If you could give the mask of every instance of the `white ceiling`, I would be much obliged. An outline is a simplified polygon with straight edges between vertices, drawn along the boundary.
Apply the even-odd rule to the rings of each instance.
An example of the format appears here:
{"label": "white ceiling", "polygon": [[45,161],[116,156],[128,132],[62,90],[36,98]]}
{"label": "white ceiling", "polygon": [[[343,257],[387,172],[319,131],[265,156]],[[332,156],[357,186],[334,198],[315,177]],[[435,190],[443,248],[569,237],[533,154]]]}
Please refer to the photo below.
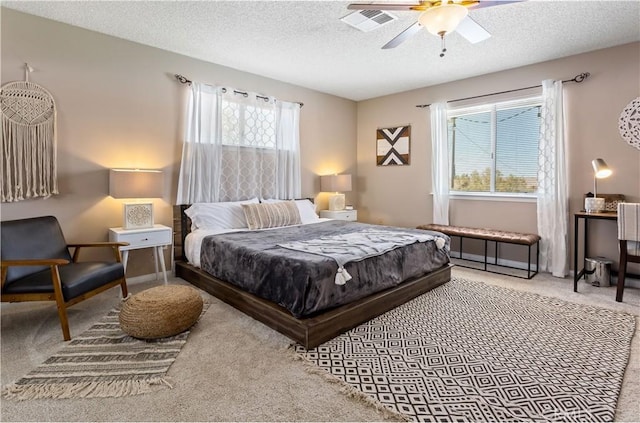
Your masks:
{"label": "white ceiling", "polygon": [[549,1],[532,0],[470,11],[470,15],[493,35],[487,40],[473,45],[456,33],[447,36],[447,55],[440,59],[440,39],[424,30],[395,49],[383,50],[379,48],[416,21],[419,12],[393,12],[399,19],[371,32],[360,32],[339,20],[350,12],[345,1],[3,1],[2,6],[208,61],[357,101],[544,61],[640,40],[640,1],[587,0]]}

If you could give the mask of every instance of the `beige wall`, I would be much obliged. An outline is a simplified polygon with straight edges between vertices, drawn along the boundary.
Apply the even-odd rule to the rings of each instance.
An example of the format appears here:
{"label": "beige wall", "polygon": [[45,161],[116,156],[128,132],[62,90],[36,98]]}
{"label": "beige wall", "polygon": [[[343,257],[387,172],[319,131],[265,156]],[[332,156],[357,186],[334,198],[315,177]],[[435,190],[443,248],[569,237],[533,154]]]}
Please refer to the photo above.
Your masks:
{"label": "beige wall", "polygon": [[[430,119],[428,109],[415,108],[419,104],[431,103],[536,85],[544,79],[568,79],[582,72],[591,72],[591,77],[581,84],[570,83],[565,85],[566,116],[568,140],[570,207],[570,228],[573,233],[573,213],[583,208],[583,194],[593,189],[592,158],[602,157],[615,172],[609,179],[599,181],[598,190],[602,193],[623,193],[629,201],[640,201],[640,151],[623,142],[617,128],[619,114],[629,102],[640,95],[640,42],[625,45],[501,72],[369,100],[358,103],[358,177],[360,190],[358,194],[359,217],[369,222],[390,224],[410,227],[432,221]],[[451,224],[530,232],[537,232],[536,204],[519,202],[452,200],[450,204]],[[375,162],[375,132],[377,128],[402,125],[412,124],[411,165],[403,167],[376,167]],[[595,222],[591,228],[591,245],[598,247],[589,254],[598,254],[613,258],[617,257],[617,240],[615,223],[609,222]]]}
{"label": "beige wall", "polygon": [[[24,63],[28,62],[35,70],[29,80],[40,84],[52,93],[57,105],[59,186],[61,194],[46,200],[40,199],[1,204],[1,220],[52,214],[58,217],[69,242],[106,240],[109,227],[121,226],[122,202],[108,196],[108,169],[118,167],[156,168],[165,170],[164,197],[154,201],[157,222],[171,227],[181,152],[185,100],[189,88],[177,82],[173,75],[178,72],[194,80],[268,94],[284,100],[304,102],[301,118],[302,195],[317,197],[319,207],[326,207],[326,195],[318,195],[320,174],[356,172],[356,102],[266,78],[48,20],[1,8],[2,83],[24,79]],[[131,253],[128,275],[133,276],[152,272],[152,252],[148,249]]]}
{"label": "beige wall", "polygon": [[[640,94],[640,43],[636,43],[483,76],[356,103],[300,87],[2,8],[2,83],[23,79],[23,64],[27,62],[36,69],[29,79],[46,87],[54,96],[58,109],[58,156],[60,195],[47,199],[1,204],[1,220],[48,214],[58,216],[69,241],[103,240],[107,238],[107,228],[121,225],[121,202],[108,196],[108,169],[115,167],[159,168],[165,171],[164,198],[154,200],[157,222],[170,226],[180,159],[183,116],[187,87],[178,83],[172,75],[180,72],[191,79],[264,93],[285,100],[304,102],[301,117],[302,183],[304,196],[316,196],[320,209],[326,206],[326,194],[319,194],[319,174],[354,173],[354,192],[348,193],[346,202],[356,204],[362,221],[411,227],[432,221],[430,124],[428,111],[415,105],[540,84],[541,79],[565,79],[587,70],[592,76],[583,84],[566,84],[570,182],[570,212],[575,212],[582,207],[582,195],[592,188],[591,158],[603,157],[614,170],[614,175],[598,184],[601,193],[625,193],[630,201],[640,201],[640,152],[622,142],[616,127],[621,108]],[[536,232],[536,203],[453,200],[450,208],[452,224]],[[412,125],[411,165],[404,167],[376,167],[375,162],[375,129],[406,124]],[[598,244],[597,254],[616,257],[615,228],[611,222],[599,222],[592,227],[593,244]],[[145,249],[131,254],[129,277],[151,272],[152,253]]]}

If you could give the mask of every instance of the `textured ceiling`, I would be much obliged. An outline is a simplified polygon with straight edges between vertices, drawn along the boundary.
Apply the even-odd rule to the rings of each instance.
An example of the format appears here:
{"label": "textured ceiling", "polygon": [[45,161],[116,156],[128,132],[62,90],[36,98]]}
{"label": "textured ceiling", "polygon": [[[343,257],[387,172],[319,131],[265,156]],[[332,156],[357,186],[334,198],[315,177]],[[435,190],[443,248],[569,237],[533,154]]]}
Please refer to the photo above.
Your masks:
{"label": "textured ceiling", "polygon": [[487,40],[473,45],[456,33],[447,36],[447,55],[440,59],[440,40],[424,30],[394,49],[384,50],[379,48],[417,20],[418,12],[393,12],[399,19],[371,32],[360,32],[339,20],[349,13],[346,6],[351,2],[335,1],[2,1],[2,6],[170,51],[354,100],[361,100],[535,63],[640,40],[640,1],[530,1],[470,11],[470,15],[493,35]]}

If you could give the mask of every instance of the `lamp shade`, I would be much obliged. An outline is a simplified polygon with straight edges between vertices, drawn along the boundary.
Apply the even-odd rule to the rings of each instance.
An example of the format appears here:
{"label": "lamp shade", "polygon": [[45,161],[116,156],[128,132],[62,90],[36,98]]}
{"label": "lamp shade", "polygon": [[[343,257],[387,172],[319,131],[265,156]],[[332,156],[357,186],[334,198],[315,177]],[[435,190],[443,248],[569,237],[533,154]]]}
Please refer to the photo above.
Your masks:
{"label": "lamp shade", "polygon": [[461,21],[467,16],[468,12],[467,8],[461,5],[448,3],[428,9],[419,16],[419,23],[431,33],[435,35],[443,36],[455,30]]}
{"label": "lamp shade", "polygon": [[115,198],[151,198],[162,197],[163,191],[163,175],[162,171],[158,170],[130,169],[111,169],[109,180],[109,194]]}
{"label": "lamp shade", "polygon": [[599,158],[592,160],[592,165],[594,170],[594,174],[596,178],[600,179],[608,177],[612,174],[612,170],[608,167],[604,160],[600,158]]}
{"label": "lamp shade", "polygon": [[321,176],[321,191],[326,192],[347,192],[352,190],[352,179],[350,174],[343,174],[341,175],[331,175]]}

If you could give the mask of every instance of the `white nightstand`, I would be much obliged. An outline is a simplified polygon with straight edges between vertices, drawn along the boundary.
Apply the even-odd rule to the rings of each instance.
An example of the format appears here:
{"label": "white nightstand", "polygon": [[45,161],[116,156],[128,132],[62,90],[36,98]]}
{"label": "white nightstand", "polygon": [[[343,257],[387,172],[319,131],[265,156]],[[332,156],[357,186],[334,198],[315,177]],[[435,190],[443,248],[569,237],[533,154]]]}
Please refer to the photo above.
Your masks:
{"label": "white nightstand", "polygon": [[341,210],[337,211],[325,210],[320,210],[320,218],[327,218],[339,220],[352,221],[357,221],[357,210]]}
{"label": "white nightstand", "polygon": [[172,229],[166,226],[157,224],[150,228],[125,230],[121,227],[113,228],[109,228],[109,240],[112,242],[129,242],[128,246],[121,247],[123,265],[126,271],[129,250],[148,248],[154,248],[155,254],[155,265],[156,279],[158,279],[158,261],[160,263],[165,285],[167,281],[165,262],[162,247],[172,245]]}

